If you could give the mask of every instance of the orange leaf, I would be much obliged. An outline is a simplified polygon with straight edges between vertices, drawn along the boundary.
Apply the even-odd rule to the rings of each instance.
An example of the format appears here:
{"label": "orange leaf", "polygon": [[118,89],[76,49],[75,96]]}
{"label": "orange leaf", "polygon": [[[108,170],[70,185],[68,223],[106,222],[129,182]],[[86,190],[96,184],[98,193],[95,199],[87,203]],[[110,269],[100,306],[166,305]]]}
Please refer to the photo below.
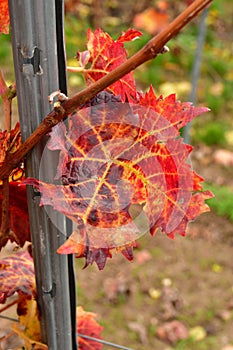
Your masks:
{"label": "orange leaf", "polygon": [[[78,307],[77,310],[77,333],[89,336],[100,339],[102,339],[100,335],[103,328],[97,323],[96,318],[96,314],[89,312],[84,311],[83,307]],[[101,350],[102,348],[102,344],[95,341],[83,338],[80,335],[78,338],[79,349],[82,350]]]}
{"label": "orange leaf", "polygon": [[152,35],[155,35],[161,31],[165,28],[166,28],[169,23],[169,16],[165,10],[161,9],[147,8],[144,12],[137,14],[134,18],[134,26],[140,29],[142,29]]}
{"label": "orange leaf", "polygon": [[9,32],[9,25],[10,21],[9,16],[8,4],[8,0],[1,0],[0,3],[0,33],[8,34]]}

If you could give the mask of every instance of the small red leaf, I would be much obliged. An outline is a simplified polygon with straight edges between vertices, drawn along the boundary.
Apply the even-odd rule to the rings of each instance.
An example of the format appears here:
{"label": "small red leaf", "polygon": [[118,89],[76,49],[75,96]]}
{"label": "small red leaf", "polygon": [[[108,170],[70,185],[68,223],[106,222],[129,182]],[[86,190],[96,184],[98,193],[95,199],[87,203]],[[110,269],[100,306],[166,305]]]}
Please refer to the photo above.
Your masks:
{"label": "small red leaf", "polygon": [[135,39],[139,38],[142,34],[140,31],[132,29],[128,29],[126,32],[122,33],[122,35],[117,38],[119,39],[115,40],[119,43],[122,43],[135,40]]}
{"label": "small red leaf", "polygon": [[78,337],[79,350],[101,350],[102,348],[102,344],[98,342],[91,340],[83,338],[82,335],[90,336],[98,339],[102,339],[100,335],[103,328],[97,323],[96,318],[96,314],[89,312],[84,311],[83,307],[78,307],[77,310],[77,333],[80,334]]}
{"label": "small red leaf", "polygon": [[9,15],[8,4],[8,0],[1,0],[0,3],[0,33],[8,34],[9,32],[9,26],[10,20]]}
{"label": "small red leaf", "polygon": [[[126,51],[123,45],[123,42],[131,40],[140,35],[140,31],[135,31],[131,29],[121,36],[118,40],[114,41],[108,34],[99,29],[98,29],[93,33],[90,29],[88,32],[88,41],[87,46],[88,50],[78,54],[79,62],[81,66],[85,68],[88,63],[91,65],[84,71],[84,76],[88,85],[98,80],[113,70],[127,60],[127,56]],[[127,99],[131,101],[136,99],[136,88],[132,71],[106,89],[117,95],[120,95],[123,102]]]}

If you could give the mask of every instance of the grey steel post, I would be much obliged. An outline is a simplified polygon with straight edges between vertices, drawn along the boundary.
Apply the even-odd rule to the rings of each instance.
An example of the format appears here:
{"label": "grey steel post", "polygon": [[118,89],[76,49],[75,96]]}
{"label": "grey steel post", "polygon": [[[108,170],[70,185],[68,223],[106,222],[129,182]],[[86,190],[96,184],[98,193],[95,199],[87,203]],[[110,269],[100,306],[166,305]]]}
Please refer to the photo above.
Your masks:
{"label": "grey steel post", "polygon": [[[56,12],[57,0],[9,0],[13,51],[16,80],[20,123],[23,141],[32,133],[52,107],[48,104],[48,95],[52,92],[59,89],[58,60],[56,22]],[[36,277],[38,300],[41,313],[41,323],[42,339],[51,350],[68,350],[76,348],[72,331],[70,299],[70,283],[68,261],[68,257],[56,254],[57,248],[65,241],[67,234],[67,220],[60,214],[53,212],[53,216],[61,230],[59,231],[51,221],[44,207],[39,207],[40,198],[33,188],[28,188],[28,198],[31,234]],[[44,138],[32,151],[26,158],[26,175],[38,178],[39,174],[40,161],[47,138]],[[40,176],[46,181],[53,179],[57,164],[57,156],[53,154],[47,157],[45,170],[40,170]]]}

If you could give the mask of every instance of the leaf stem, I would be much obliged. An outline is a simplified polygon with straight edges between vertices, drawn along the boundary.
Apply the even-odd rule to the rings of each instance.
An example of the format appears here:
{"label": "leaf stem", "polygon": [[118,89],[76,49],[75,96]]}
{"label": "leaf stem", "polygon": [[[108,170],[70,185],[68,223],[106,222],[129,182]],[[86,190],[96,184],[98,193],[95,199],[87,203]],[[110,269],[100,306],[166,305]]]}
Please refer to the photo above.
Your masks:
{"label": "leaf stem", "polygon": [[72,97],[62,103],[61,108],[55,109],[49,113],[38,127],[15,153],[9,154],[0,170],[0,179],[1,179],[9,175],[11,171],[15,168],[23,157],[38,143],[41,138],[51,130],[51,128],[60,122],[64,118],[93,97],[98,93],[106,88],[145,62],[156,57],[159,54],[163,52],[164,45],[173,37],[203,9],[213,1],[211,0],[196,0],[187,8],[172,22],[161,32],[150,40],[145,46],[125,62],[114,70]]}

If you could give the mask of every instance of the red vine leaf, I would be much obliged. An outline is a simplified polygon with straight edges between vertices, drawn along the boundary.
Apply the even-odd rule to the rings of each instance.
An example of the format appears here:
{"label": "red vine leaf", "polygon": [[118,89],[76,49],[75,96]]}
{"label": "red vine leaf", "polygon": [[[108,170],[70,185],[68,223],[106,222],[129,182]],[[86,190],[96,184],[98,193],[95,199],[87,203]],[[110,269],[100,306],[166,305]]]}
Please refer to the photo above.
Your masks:
{"label": "red vine leaf", "polygon": [[[93,33],[89,28],[88,35],[88,41],[87,46],[88,50],[80,53],[78,53],[79,64],[84,68],[84,76],[88,85],[98,80],[127,60],[127,54],[123,44],[126,41],[132,40],[141,35],[141,33],[132,29],[123,34],[115,41],[106,33],[99,29],[98,29]],[[116,95],[120,95],[123,102],[127,99],[130,101],[135,100],[136,96],[136,87],[132,71],[118,81],[111,85],[107,89]]]}
{"label": "red vine leaf", "polygon": [[9,17],[8,0],[1,0],[0,3],[0,33],[8,34],[9,32],[9,25],[10,21]]}
{"label": "red vine leaf", "polygon": [[[62,123],[53,128],[48,148],[52,150],[60,150],[60,159],[56,178],[61,180],[61,185],[49,184],[30,178],[24,182],[36,186],[41,193],[41,205],[49,205],[62,212],[77,223],[78,229],[58,251],[60,253],[75,253],[80,257],[86,257],[86,265],[95,262],[101,270],[104,266],[107,258],[111,256],[111,249],[120,250],[128,259],[132,260],[132,247],[139,236],[149,231],[153,234],[159,228],[172,238],[176,233],[184,235],[188,221],[193,219],[199,214],[208,210],[205,200],[213,195],[209,192],[202,192],[201,179],[192,170],[188,160],[192,147],[184,144],[179,136],[178,128],[183,126],[195,116],[208,110],[204,108],[195,108],[189,103],[182,104],[172,95],[165,99],[156,99],[151,88],[148,94],[139,96],[138,104],[132,104],[117,102],[106,92],[101,93],[86,106],[71,116],[68,131]],[[106,103],[106,93],[109,97]]]}
{"label": "red vine leaf", "polygon": [[[100,335],[103,328],[97,323],[96,318],[96,314],[89,312],[84,311],[83,307],[78,307],[77,310],[77,333],[83,335],[90,336],[98,339],[102,339]],[[78,337],[78,342],[80,350],[101,350],[102,348],[102,344],[92,340],[86,339],[81,336]]]}
{"label": "red vine leaf", "polygon": [[5,303],[6,299],[12,295],[17,292],[20,296],[24,297],[29,296],[35,296],[36,290],[34,272],[34,267],[32,259],[28,252],[21,253],[15,254],[13,256],[5,258],[0,261],[0,278],[1,282],[0,297],[0,303]]}
{"label": "red vine leaf", "polygon": [[[22,247],[26,241],[30,241],[30,233],[28,211],[27,201],[26,186],[24,185],[19,186],[23,175],[23,168],[14,169],[9,178],[9,183],[3,184],[0,181],[0,222],[1,226],[0,239],[0,249],[6,244],[8,240],[15,242]],[[22,144],[20,133],[19,123],[17,123],[14,129],[9,132],[5,131],[0,131],[0,167],[6,159],[7,154],[15,152]],[[5,225],[1,225],[3,221]],[[6,195],[8,199],[6,202]]]}

